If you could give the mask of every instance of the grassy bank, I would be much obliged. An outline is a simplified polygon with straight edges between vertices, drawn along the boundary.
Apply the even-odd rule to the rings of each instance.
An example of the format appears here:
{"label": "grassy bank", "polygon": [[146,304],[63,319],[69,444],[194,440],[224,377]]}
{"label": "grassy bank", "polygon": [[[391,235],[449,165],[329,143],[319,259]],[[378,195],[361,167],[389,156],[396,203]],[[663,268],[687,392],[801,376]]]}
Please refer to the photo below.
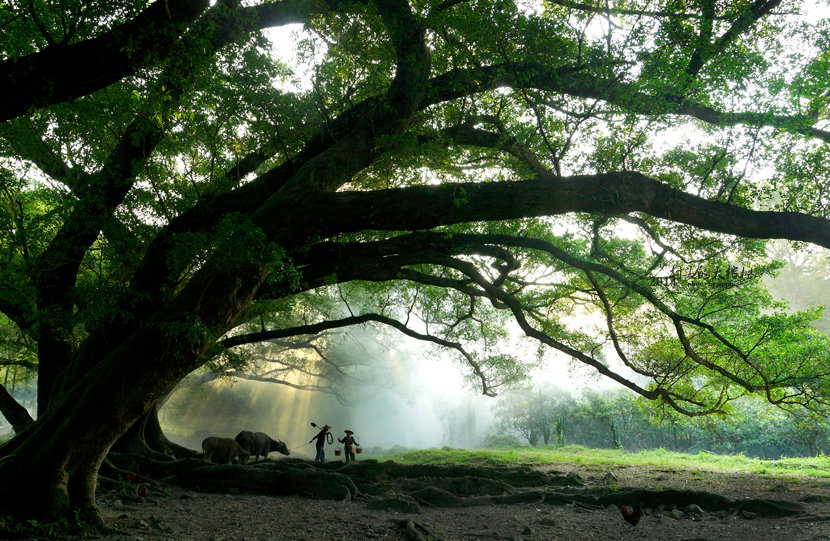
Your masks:
{"label": "grassy bank", "polygon": [[449,448],[418,450],[375,456],[380,460],[390,459],[406,464],[425,463],[439,464],[448,463],[479,465],[499,465],[514,464],[537,465],[563,463],[577,464],[591,468],[603,469],[624,466],[647,466],[679,470],[698,470],[791,476],[807,476],[830,477],[830,457],[826,456],[772,460],[755,459],[740,455],[717,455],[704,452],[691,454],[668,451],[662,449],[632,453],[619,450],[601,449],[590,449],[579,446],[552,447],[518,447],[470,450]]}

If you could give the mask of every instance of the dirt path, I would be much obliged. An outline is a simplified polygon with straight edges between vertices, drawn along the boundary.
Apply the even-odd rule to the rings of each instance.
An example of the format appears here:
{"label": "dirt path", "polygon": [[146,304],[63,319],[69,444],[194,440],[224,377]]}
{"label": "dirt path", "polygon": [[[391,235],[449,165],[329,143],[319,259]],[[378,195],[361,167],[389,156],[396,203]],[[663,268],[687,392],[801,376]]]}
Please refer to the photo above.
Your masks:
{"label": "dirt path", "polygon": [[544,469],[578,473],[589,487],[667,488],[708,491],[738,500],[753,498],[802,503],[804,510],[799,516],[783,518],[757,518],[752,513],[737,511],[698,511],[693,508],[648,508],[635,528],[624,521],[618,508],[589,506],[580,504],[554,505],[538,502],[458,508],[439,508],[422,505],[418,514],[368,508],[368,499],[337,501],[244,494],[212,494],[167,487],[152,490],[148,496],[138,501],[116,500],[117,493],[102,494],[101,505],[105,520],[122,532],[102,539],[144,541],[168,540],[220,541],[299,540],[419,539],[466,540],[514,540],[531,541],[554,540],[735,540],[830,541],[830,480],[818,478],[787,479],[703,472],[670,471],[639,467],[614,469],[615,480],[605,478],[609,470],[595,470],[561,464]]}

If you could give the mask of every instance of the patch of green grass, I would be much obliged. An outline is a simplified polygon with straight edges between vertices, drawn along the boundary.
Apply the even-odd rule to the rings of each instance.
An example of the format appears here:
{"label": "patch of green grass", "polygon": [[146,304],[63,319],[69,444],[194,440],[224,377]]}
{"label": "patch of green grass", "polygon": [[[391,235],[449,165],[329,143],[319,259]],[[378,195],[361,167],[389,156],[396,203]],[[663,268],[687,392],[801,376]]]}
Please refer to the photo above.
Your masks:
{"label": "patch of green grass", "polygon": [[821,477],[830,478],[830,456],[768,460],[750,458],[743,455],[720,455],[704,452],[693,454],[675,452],[662,449],[629,453],[622,450],[602,449],[590,449],[580,446],[570,446],[560,447],[550,446],[528,447],[518,447],[468,450],[449,448],[418,450],[376,457],[381,460],[391,459],[403,464],[442,464],[447,463],[473,465],[538,465],[562,463],[577,464],[591,468],[617,468],[629,466],[646,466],[670,470],[694,470],[799,477]]}

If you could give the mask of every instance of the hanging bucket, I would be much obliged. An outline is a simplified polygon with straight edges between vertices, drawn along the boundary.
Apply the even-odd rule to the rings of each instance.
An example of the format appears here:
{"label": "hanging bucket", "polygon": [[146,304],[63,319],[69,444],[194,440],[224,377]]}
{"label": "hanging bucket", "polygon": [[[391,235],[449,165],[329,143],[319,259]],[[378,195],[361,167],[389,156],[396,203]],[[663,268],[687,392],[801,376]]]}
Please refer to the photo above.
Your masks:
{"label": "hanging bucket", "polygon": [[340,456],[341,454],[341,450],[340,448],[336,448],[334,451],[335,456]]}
{"label": "hanging bucket", "polygon": [[357,447],[355,450],[356,454],[360,454],[364,451],[362,451],[362,447]]}

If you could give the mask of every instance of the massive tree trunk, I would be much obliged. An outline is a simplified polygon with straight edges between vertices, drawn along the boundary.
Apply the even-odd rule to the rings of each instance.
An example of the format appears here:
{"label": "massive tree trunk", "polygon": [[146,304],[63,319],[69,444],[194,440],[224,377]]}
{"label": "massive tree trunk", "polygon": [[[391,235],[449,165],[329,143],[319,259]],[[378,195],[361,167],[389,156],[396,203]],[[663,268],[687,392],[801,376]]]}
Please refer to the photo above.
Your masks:
{"label": "massive tree trunk", "polygon": [[58,518],[68,514],[75,508],[81,509],[88,519],[95,519],[95,491],[97,471],[114,439],[128,428],[141,414],[141,402],[132,397],[121,399],[113,388],[102,387],[96,390],[92,387],[78,390],[68,395],[45,414],[30,430],[20,434],[8,444],[9,454],[0,461],[0,482],[5,489],[0,495],[0,507],[19,516]]}
{"label": "massive tree trunk", "polygon": [[138,419],[116,443],[112,449],[126,452],[146,454],[166,459],[192,457],[198,456],[200,453],[172,442],[166,437],[158,419],[159,402],[155,402],[147,413]]}
{"label": "massive tree trunk", "polygon": [[173,355],[163,353],[169,343],[160,339],[152,340],[145,331],[123,344],[62,392],[52,398],[50,407],[29,429],[18,435],[3,449],[4,456],[0,463],[0,484],[5,488],[0,494],[0,508],[19,516],[57,518],[79,508],[88,520],[97,521],[95,494],[97,472],[109,449],[134,423],[148,413],[156,402],[192,369],[192,362],[202,352],[191,350],[187,356],[180,350]]}
{"label": "massive tree trunk", "polygon": [[95,504],[96,474],[110,447],[183,378],[198,366],[214,338],[221,335],[230,327],[241,310],[250,303],[266,274],[254,265],[231,272],[207,272],[193,278],[174,301],[168,304],[149,322],[139,327],[95,361],[80,355],[73,359],[50,400],[50,406],[31,428],[18,435],[1,451],[4,456],[0,462],[0,508],[17,516],[60,517],[80,508],[84,517],[93,522],[100,522]]}

